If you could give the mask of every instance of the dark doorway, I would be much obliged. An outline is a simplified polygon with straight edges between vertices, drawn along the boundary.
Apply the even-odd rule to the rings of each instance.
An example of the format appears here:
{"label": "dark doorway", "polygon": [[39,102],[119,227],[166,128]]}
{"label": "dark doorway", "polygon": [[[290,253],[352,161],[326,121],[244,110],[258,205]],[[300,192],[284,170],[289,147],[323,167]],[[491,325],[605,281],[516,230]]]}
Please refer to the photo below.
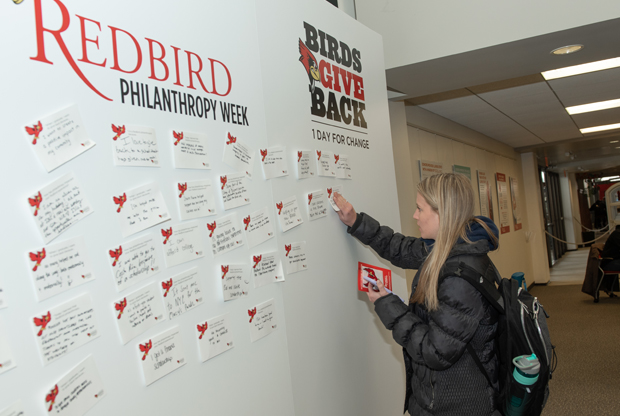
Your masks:
{"label": "dark doorway", "polygon": [[[543,209],[546,230],[548,233],[561,240],[566,241],[566,235],[564,225],[564,218],[561,201],[559,178],[559,174],[539,169]],[[567,249],[567,244],[557,240],[546,234],[546,238],[549,266],[551,267],[563,256]]]}

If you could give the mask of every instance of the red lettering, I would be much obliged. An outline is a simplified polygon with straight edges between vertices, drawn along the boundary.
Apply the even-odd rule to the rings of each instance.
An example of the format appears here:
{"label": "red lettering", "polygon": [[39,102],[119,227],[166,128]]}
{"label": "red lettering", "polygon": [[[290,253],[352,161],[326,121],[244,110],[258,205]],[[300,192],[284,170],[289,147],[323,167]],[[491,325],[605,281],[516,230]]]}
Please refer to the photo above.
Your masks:
{"label": "red lettering", "polygon": [[[226,96],[230,93],[232,86],[232,80],[231,75],[226,65],[219,61],[209,58],[210,64],[211,62],[212,83],[214,89],[213,94],[220,96]],[[226,93],[222,94],[218,92],[216,87],[215,70],[214,63],[220,64],[224,69],[226,73],[228,87]]]}
{"label": "red lettering", "polygon": [[[206,88],[201,78],[199,73],[203,70],[203,64],[201,59],[198,55],[194,53],[189,51],[185,51],[187,55],[188,59],[189,84],[188,88],[193,89],[197,89],[193,85],[193,78],[192,74],[196,75],[200,84],[205,92],[210,93]],[[192,56],[194,56],[198,59],[199,67],[197,71],[192,70]]]}
{"label": "red lettering", "polygon": [[[135,73],[140,69],[142,61],[142,54],[140,46],[137,40],[128,32],[124,30],[110,26],[108,26],[112,32],[113,55],[114,61],[114,65],[110,68],[121,72],[128,73]],[[129,36],[132,40],[136,48],[137,56],[137,61],[136,66],[132,71],[123,70],[119,65],[118,61],[117,38],[117,31],[123,32]]]}
{"label": "red lettering", "polygon": [[105,66],[107,59],[104,59],[103,63],[96,63],[89,60],[87,56],[87,46],[86,41],[94,43],[99,50],[98,35],[94,40],[86,37],[85,28],[85,20],[96,24],[101,32],[101,27],[99,22],[77,15],[76,15],[80,20],[81,31],[82,49],[82,58],[78,61],[84,62],[98,66],[106,67]]}
{"label": "red lettering", "polygon": [[333,64],[332,68],[334,79],[334,90],[341,93],[341,89],[339,81],[339,75],[341,71],[346,72],[343,68],[342,71],[340,68],[334,65]]}
{"label": "red lettering", "polygon": [[351,93],[351,79],[352,75],[353,74],[348,71],[341,69],[340,71],[340,75],[342,79],[345,93],[349,97]]}
{"label": "red lettering", "polygon": [[331,65],[327,62],[325,60],[321,60],[319,67],[321,82],[324,87],[328,89],[332,89],[333,87],[333,79],[331,75]]}
{"label": "red lettering", "polygon": [[174,52],[175,60],[176,80],[175,84],[173,85],[183,86],[180,81],[179,61],[178,56],[179,48],[172,46],[171,47],[173,48]]}
{"label": "red lettering", "polygon": [[[166,54],[164,46],[159,42],[152,39],[146,38],[149,44],[150,64],[151,74],[149,78],[154,80],[163,81],[167,80],[169,73],[168,67],[163,60]],[[162,64],[165,71],[165,76],[160,79],[155,74],[154,61],[158,61]],[[153,47],[153,43],[156,43],[160,47],[161,57],[154,57]]]}
{"label": "red lettering", "polygon": [[353,79],[354,87],[354,97],[359,100],[364,101],[364,95],[363,78],[355,74],[351,74]]}

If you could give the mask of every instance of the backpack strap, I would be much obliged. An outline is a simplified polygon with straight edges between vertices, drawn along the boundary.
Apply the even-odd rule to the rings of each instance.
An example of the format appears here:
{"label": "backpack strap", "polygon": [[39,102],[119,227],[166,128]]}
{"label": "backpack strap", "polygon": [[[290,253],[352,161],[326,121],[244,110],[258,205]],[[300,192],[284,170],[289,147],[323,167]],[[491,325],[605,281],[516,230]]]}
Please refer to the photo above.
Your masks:
{"label": "backpack strap", "polygon": [[493,384],[488,374],[478,356],[471,344],[472,343],[467,343],[466,347],[471,356],[483,375],[484,375],[488,382],[492,388]]}
{"label": "backpack strap", "polygon": [[[504,313],[504,301],[500,292],[495,285],[495,282],[491,281],[487,276],[488,273],[484,272],[483,273],[464,263],[465,262],[460,262],[454,271],[447,270],[441,274],[447,275],[454,275],[459,276],[467,281],[478,290],[495,309],[502,314]],[[490,262],[488,267],[493,269],[493,275],[498,283],[502,280],[492,262]],[[451,273],[449,274],[445,274],[445,272]]]}

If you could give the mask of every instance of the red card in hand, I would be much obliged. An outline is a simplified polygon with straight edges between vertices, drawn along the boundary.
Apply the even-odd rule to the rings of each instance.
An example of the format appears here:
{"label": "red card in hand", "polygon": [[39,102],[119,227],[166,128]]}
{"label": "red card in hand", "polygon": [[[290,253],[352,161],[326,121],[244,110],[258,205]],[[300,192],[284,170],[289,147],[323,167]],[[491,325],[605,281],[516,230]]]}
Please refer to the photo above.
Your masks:
{"label": "red card in hand", "polygon": [[380,279],[384,284],[387,289],[392,290],[391,270],[380,267],[367,264],[366,263],[358,262],[358,291],[368,292],[369,291],[368,287],[369,283],[362,277],[366,276],[374,280]]}

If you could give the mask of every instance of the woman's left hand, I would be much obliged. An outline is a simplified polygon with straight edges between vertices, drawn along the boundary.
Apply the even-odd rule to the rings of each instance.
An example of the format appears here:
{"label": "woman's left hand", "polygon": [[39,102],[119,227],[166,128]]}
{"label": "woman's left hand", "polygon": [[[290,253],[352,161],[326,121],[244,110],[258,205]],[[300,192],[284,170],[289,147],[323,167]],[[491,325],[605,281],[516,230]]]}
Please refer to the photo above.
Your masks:
{"label": "woman's left hand", "polygon": [[385,287],[382,281],[381,280],[377,280],[376,285],[379,290],[379,292],[374,291],[371,284],[369,282],[368,287],[369,291],[367,292],[369,300],[373,303],[378,299],[381,297],[386,296],[389,294],[385,289]]}

